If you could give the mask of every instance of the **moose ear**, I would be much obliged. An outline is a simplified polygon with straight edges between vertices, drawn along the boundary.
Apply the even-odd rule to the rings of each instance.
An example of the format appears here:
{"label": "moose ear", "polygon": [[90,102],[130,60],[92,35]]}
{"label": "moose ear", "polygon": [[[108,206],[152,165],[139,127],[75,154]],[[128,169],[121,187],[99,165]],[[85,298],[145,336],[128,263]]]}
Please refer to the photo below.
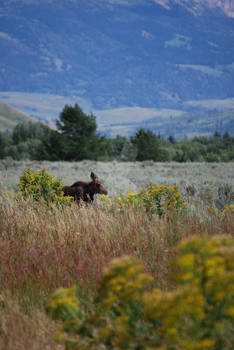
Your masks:
{"label": "moose ear", "polygon": [[93,178],[93,181],[98,178],[92,171],[90,176],[92,180]]}

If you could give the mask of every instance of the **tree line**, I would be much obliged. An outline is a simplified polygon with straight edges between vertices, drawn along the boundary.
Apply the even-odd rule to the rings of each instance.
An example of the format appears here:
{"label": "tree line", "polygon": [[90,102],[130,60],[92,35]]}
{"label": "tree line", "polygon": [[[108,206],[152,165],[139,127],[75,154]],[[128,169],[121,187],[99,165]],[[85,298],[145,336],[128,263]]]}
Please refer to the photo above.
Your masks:
{"label": "tree line", "polygon": [[155,134],[149,130],[143,129],[138,130],[135,135],[129,138],[117,135],[115,138],[109,138],[98,133],[97,130],[96,117],[92,114],[88,115],[76,104],[74,107],[66,105],[60,115],[56,122],[57,130],[52,130],[47,126],[39,122],[26,122],[17,124],[11,134],[6,135],[0,134],[0,159],[9,158],[15,160],[28,159],[32,160],[67,161],[80,161],[84,159],[107,161],[111,160],[126,161],[135,161],[151,160],[155,161],[200,162],[204,161],[209,162],[225,162],[234,161],[234,137],[230,136],[227,131],[223,136],[216,131],[212,137],[197,136],[190,140],[186,138],[177,141],[173,136],[169,136],[167,139]]}

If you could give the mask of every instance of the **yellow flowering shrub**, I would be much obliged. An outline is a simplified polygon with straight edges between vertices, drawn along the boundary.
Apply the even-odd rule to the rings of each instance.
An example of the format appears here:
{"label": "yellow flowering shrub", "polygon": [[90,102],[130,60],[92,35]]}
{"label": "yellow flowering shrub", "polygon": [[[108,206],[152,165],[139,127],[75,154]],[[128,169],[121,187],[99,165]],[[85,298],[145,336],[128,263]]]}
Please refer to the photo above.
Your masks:
{"label": "yellow flowering shrub", "polygon": [[54,179],[52,175],[47,172],[45,168],[43,168],[39,171],[32,172],[31,168],[27,168],[20,176],[20,181],[18,185],[19,193],[19,197],[28,198],[26,197],[30,196],[36,201],[43,201],[47,203],[47,205],[52,202],[59,204],[64,204],[71,203],[74,199],[71,197],[64,197],[63,190],[64,186],[59,178]]}
{"label": "yellow flowering shrub", "polygon": [[64,340],[68,344],[73,343],[72,338],[65,333],[72,333],[80,326],[81,322],[81,315],[79,307],[79,303],[77,298],[76,287],[74,286],[70,288],[59,288],[51,297],[47,304],[46,309],[49,315],[55,320],[60,319],[62,322],[61,332],[57,336],[57,340],[60,342]]}
{"label": "yellow flowering shrub", "polygon": [[186,205],[179,190],[179,186],[172,186],[167,184],[160,186],[154,184],[141,191],[139,194],[139,196],[145,207],[147,211],[156,212],[159,216],[164,215],[165,211],[176,210],[186,209]]}
{"label": "yellow flowering shrub", "polygon": [[127,307],[132,303],[137,305],[141,301],[142,291],[144,291],[146,284],[152,281],[152,277],[148,274],[144,273],[142,264],[136,259],[127,256],[115,259],[111,262],[109,267],[104,270],[103,277],[100,286],[98,299],[101,304],[105,310],[112,310],[116,314],[120,314],[126,312]]}
{"label": "yellow flowering shrub", "polygon": [[102,194],[102,195],[99,196],[100,200],[104,207],[109,208],[111,207],[113,203],[111,198],[107,195]]}
{"label": "yellow flowering shrub", "polygon": [[234,340],[233,331],[234,303],[234,260],[233,256],[234,240],[228,236],[210,238],[206,237],[194,237],[181,243],[177,249],[175,258],[172,262],[173,270],[172,279],[176,287],[170,291],[163,291],[159,289],[150,289],[145,287],[152,281],[151,276],[144,272],[143,266],[136,258],[124,257],[113,260],[110,265],[104,272],[103,276],[95,303],[95,311],[83,321],[71,322],[71,327],[67,324],[66,304],[68,308],[74,308],[71,319],[78,318],[78,305],[70,294],[72,290],[68,290],[69,299],[63,289],[62,292],[64,296],[60,302],[61,290],[55,293],[48,303],[48,309],[52,309],[54,315],[63,321],[62,331],[71,331],[70,339],[65,333],[61,333],[60,340],[63,340],[67,349],[132,349],[141,350],[145,349],[172,350],[201,350],[205,349],[218,350],[232,350]]}
{"label": "yellow flowering shrub", "polygon": [[47,305],[47,310],[54,319],[57,319],[58,315],[61,320],[66,321],[72,320],[76,320],[78,315],[79,315],[79,303],[76,296],[76,289],[74,286],[70,288],[59,288],[53,295],[50,299]]}
{"label": "yellow flowering shrub", "polygon": [[157,326],[155,330],[156,335],[160,337],[160,343],[167,343],[166,349],[231,349],[233,344],[234,338],[231,334],[233,318],[234,288],[234,239],[224,236],[211,238],[194,237],[181,243],[178,247],[176,257],[172,262],[173,272],[171,279],[177,284],[177,289],[172,292],[161,293],[161,291],[155,290],[145,298],[145,316],[146,320],[156,321]]}
{"label": "yellow flowering shrub", "polygon": [[[74,328],[70,330],[71,336],[66,335],[63,333],[67,323],[62,327],[59,339],[66,344],[66,349],[98,349],[99,347],[105,349],[127,349],[145,338],[145,332],[148,332],[147,328],[143,327],[144,322],[143,317],[143,297],[147,284],[153,280],[150,275],[144,273],[142,265],[136,258],[125,257],[114,259],[111,263],[109,267],[104,270],[103,277],[100,286],[98,295],[95,301],[97,311],[85,320],[81,326],[80,325],[74,333]],[[59,303],[57,303],[57,309],[54,302],[57,298],[57,291],[48,302],[47,311],[51,309],[51,303],[53,307],[53,315],[58,319],[63,320],[63,312],[60,317]],[[76,342],[74,335],[76,335]]]}
{"label": "yellow flowering shrub", "polygon": [[230,205],[226,205],[223,212],[225,213],[223,214],[230,213],[234,214],[234,204],[228,204]]}
{"label": "yellow flowering shrub", "polygon": [[212,207],[208,207],[207,210],[208,214],[212,216],[214,215],[215,216],[222,220],[225,220],[227,216],[231,217],[234,216],[234,204],[229,204],[225,206],[223,210],[220,210],[216,208]]}
{"label": "yellow flowering shrub", "polygon": [[[198,287],[185,286],[187,287],[178,287],[175,291],[169,292],[163,292],[157,289],[154,290],[144,297],[145,301],[144,306],[144,319],[151,322],[154,326],[152,329],[152,333],[149,338],[149,342],[150,346],[155,347],[166,343],[166,349],[188,349],[193,349],[193,343],[197,344],[197,342],[202,336],[202,325],[205,315],[204,311],[205,301]],[[186,341],[190,346],[187,348],[185,345]]]}
{"label": "yellow flowering shrub", "polygon": [[[182,210],[186,209],[186,205],[179,190],[179,186],[172,186],[167,184],[159,186],[154,184],[139,192],[129,192],[125,195],[118,196],[116,200],[118,207],[123,208],[129,208],[144,209],[150,213],[155,213],[161,216],[167,212],[173,210]],[[109,207],[113,204],[108,196],[102,196],[101,199],[105,206]]]}

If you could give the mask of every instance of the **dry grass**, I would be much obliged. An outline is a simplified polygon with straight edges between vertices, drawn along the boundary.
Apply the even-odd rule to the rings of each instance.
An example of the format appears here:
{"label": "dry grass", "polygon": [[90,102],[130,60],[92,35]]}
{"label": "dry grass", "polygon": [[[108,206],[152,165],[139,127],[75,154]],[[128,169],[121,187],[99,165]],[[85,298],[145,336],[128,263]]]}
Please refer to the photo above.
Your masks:
{"label": "dry grass", "polygon": [[110,210],[99,206],[79,208],[75,207],[66,207],[62,210],[55,207],[48,209],[47,205],[33,203],[31,199],[19,201],[5,197],[0,202],[0,345],[0,349],[18,350],[29,349],[62,349],[53,340],[57,329],[53,322],[47,318],[43,311],[45,301],[50,293],[60,286],[68,287],[74,284],[79,285],[80,297],[87,301],[90,297],[94,296],[104,268],[112,258],[123,255],[134,255],[142,261],[146,270],[153,275],[155,285],[167,289],[171,287],[168,282],[168,262],[174,254],[174,247],[181,240],[192,235],[205,235],[234,234],[233,211],[223,217],[214,212],[208,214],[206,210],[207,203],[202,207],[198,202],[190,203],[193,211],[181,217],[174,215],[161,219],[155,215],[151,217],[145,213],[129,209],[122,211],[118,209]]}
{"label": "dry grass", "polygon": [[171,258],[175,244],[183,238],[196,234],[200,235],[229,234],[234,233],[234,223],[230,215],[224,220],[214,213],[203,217],[186,215],[182,217],[174,217],[161,219],[155,215],[151,217],[145,213],[141,213],[130,209],[122,211],[117,210],[111,212],[102,208],[94,207],[87,208],[67,207],[61,210],[55,207],[49,210],[46,205],[41,204],[35,208],[34,203],[30,200],[18,202],[10,199],[0,207],[0,227],[1,237],[0,246],[1,256],[0,260],[1,280],[2,287],[18,294],[21,298],[27,296],[33,302],[42,298],[59,286],[70,286],[74,283],[78,283],[83,289],[92,287],[94,291],[101,277],[103,268],[112,258],[126,254],[137,256],[143,263],[145,267],[155,278],[155,284],[167,288],[167,262]]}
{"label": "dry grass", "polygon": [[61,345],[59,345],[55,342],[54,335],[58,330],[58,326],[47,317],[45,313],[39,311],[35,308],[32,308],[30,315],[26,315],[22,309],[16,301],[12,299],[12,297],[6,293],[0,295],[0,350],[24,350],[28,349],[33,350],[61,350],[65,348]]}

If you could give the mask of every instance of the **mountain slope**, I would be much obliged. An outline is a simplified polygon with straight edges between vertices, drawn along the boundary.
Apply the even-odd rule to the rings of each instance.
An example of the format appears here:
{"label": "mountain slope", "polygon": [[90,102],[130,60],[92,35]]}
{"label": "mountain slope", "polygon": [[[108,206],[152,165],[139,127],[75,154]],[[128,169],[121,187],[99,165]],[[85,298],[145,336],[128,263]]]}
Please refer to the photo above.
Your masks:
{"label": "mountain slope", "polygon": [[0,28],[1,65],[0,74],[0,91],[11,91],[51,93],[69,96],[79,96],[91,102],[94,108],[103,109],[124,106],[134,106],[172,108],[181,106],[184,101],[217,98],[226,98],[234,96],[234,45],[234,20],[224,15],[225,11],[231,13],[233,6],[226,1],[170,0],[138,0],[127,1],[113,0],[86,1],[82,0],[34,1],[30,0],[14,1],[3,0],[0,6],[1,15]]}
{"label": "mountain slope", "polygon": [[16,125],[21,122],[26,121],[35,121],[35,119],[31,118],[22,112],[0,101],[0,132],[4,132],[11,131],[14,127]]}

